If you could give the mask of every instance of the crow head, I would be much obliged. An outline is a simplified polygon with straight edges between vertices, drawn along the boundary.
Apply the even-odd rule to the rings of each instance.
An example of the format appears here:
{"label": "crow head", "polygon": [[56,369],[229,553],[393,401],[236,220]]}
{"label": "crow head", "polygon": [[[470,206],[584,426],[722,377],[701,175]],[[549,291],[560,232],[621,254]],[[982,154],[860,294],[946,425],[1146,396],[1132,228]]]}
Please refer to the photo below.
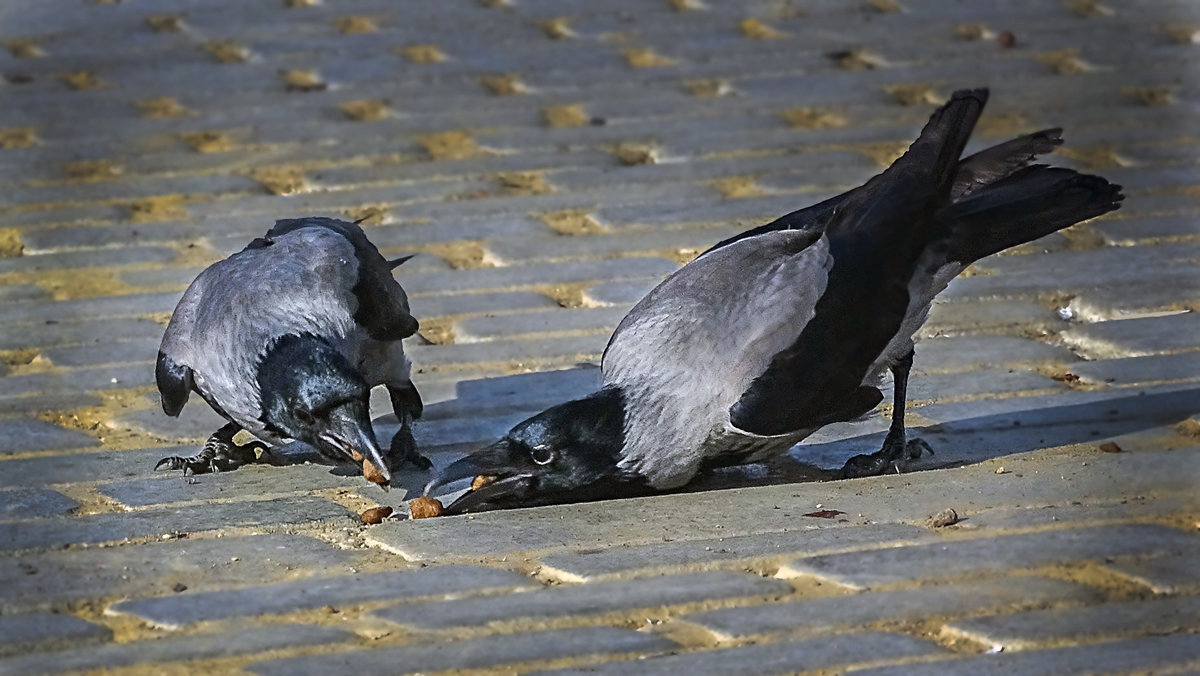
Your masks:
{"label": "crow head", "polygon": [[355,368],[326,340],[306,334],[283,336],[270,347],[258,366],[258,380],[262,404],[262,420],[267,427],[283,436],[307,442],[329,459],[359,463],[363,457],[370,460],[390,482],[390,472],[378,446],[370,421],[368,407],[370,389]]}
{"label": "crow head", "polygon": [[619,389],[607,388],[585,398],[555,406],[517,425],[502,439],[455,462],[446,468],[425,489],[426,495],[437,488],[464,479],[482,475],[491,482],[469,491],[446,508],[449,513],[580,501],[613,496],[614,489],[633,485],[640,481],[635,477],[625,476],[618,466],[624,439],[624,397]]}

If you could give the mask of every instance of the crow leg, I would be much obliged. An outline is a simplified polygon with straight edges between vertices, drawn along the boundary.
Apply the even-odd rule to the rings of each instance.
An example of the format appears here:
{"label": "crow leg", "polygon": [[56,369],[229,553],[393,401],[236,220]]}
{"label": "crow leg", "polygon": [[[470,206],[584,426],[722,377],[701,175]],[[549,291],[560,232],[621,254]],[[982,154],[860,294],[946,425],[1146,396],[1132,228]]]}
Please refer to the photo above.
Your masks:
{"label": "crow leg", "polygon": [[422,471],[432,469],[432,462],[418,452],[417,447],[412,431],[412,421],[421,415],[423,407],[419,394],[412,384],[402,387],[387,386],[395,414],[400,423],[400,427],[391,440],[388,455],[392,470],[397,470],[404,462],[410,462]]}
{"label": "crow leg", "polygon": [[882,474],[894,468],[898,472],[906,466],[910,461],[918,458],[925,452],[933,454],[932,448],[922,439],[906,439],[904,418],[908,377],[912,366],[914,353],[912,349],[891,368],[894,378],[894,393],[891,426],[881,449],[875,453],[856,455],[846,462],[841,473],[843,478],[852,478]]}
{"label": "crow leg", "polygon": [[255,462],[257,458],[257,451],[267,451],[267,446],[261,442],[255,441],[239,446],[233,441],[233,437],[242,429],[238,424],[230,422],[212,434],[198,453],[189,457],[172,456],[164,458],[156,464],[155,469],[166,468],[172,470],[183,470],[185,475],[234,470],[244,464]]}

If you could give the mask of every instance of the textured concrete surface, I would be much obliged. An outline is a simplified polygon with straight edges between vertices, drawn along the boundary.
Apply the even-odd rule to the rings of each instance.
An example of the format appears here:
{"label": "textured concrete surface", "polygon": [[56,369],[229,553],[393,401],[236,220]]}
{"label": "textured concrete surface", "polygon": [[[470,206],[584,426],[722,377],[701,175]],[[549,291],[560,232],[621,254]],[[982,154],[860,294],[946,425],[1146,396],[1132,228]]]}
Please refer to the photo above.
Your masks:
{"label": "textured concrete surface", "polygon": [[[335,672],[606,673],[1195,673],[1200,667],[1195,562],[1200,554],[1200,145],[1193,130],[1199,106],[1200,6],[1185,0],[1030,0],[1019,3],[949,3],[936,0],[595,0],[450,0],[430,4],[389,0],[7,0],[0,9],[0,565],[0,673],[331,673]],[[909,424],[937,450],[910,474],[828,483],[799,481],[881,443],[885,416],[823,429],[780,464],[709,475],[684,494],[409,522],[403,502],[430,477],[408,472],[388,494],[295,444],[277,453],[277,463],[187,479],[151,470],[157,458],[191,449],[221,423],[197,400],[175,421],[159,411],[152,366],[165,320],[193,276],[285,216],[359,217],[386,255],[420,254],[397,272],[424,330],[409,346],[427,411],[415,434],[438,468],[542,408],[591,390],[608,333],[656,281],[717,240],[860,183],[902,151],[938,101],[959,87],[984,85],[994,91],[972,148],[1045,127],[1064,126],[1067,144],[1053,161],[1104,175],[1127,187],[1123,210],[980,262],[948,288],[923,332],[909,394]],[[399,508],[383,525],[362,526],[356,513],[381,503]],[[374,397],[379,433],[394,430],[385,395]],[[927,518],[950,506],[962,520],[937,528]]]}

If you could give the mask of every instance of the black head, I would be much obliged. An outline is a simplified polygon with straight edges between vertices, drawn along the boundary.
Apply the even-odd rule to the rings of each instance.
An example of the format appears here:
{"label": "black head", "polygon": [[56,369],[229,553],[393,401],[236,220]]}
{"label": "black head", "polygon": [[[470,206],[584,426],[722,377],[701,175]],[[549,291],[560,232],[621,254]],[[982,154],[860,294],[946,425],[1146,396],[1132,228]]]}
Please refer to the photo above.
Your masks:
{"label": "black head", "polygon": [[557,405],[515,426],[504,438],[453,463],[425,488],[427,493],[440,486],[480,475],[491,478],[493,482],[465,494],[446,509],[452,513],[586,500],[612,486],[627,484],[634,479],[624,477],[617,466],[624,443],[624,396],[618,388],[606,388],[586,398]]}
{"label": "black head", "polygon": [[390,480],[390,473],[378,447],[369,417],[369,388],[355,368],[326,340],[307,334],[283,336],[270,347],[257,368],[262,404],[262,422],[278,435],[303,441],[313,446],[326,457],[358,463],[366,457]]}

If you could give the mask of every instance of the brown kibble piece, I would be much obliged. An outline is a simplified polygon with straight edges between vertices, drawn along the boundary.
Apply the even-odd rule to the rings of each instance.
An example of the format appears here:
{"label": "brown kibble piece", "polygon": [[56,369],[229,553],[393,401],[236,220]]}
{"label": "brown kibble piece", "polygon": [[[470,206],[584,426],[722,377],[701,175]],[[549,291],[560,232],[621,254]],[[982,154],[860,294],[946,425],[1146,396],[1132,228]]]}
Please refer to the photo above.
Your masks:
{"label": "brown kibble piece", "polygon": [[364,458],[359,452],[355,450],[351,450],[352,456],[355,462],[362,463]]}
{"label": "brown kibble piece", "polygon": [[387,480],[379,469],[367,459],[363,459],[363,476],[370,482],[382,486],[387,486]]}
{"label": "brown kibble piece", "polygon": [[412,519],[419,519],[439,516],[444,513],[444,508],[441,502],[435,498],[431,498],[422,496],[412,500],[409,504],[410,515]]}
{"label": "brown kibble piece", "polygon": [[1101,452],[1108,453],[1120,453],[1124,451],[1119,445],[1114,442],[1106,442],[1099,445],[1098,448]]}
{"label": "brown kibble piece", "polygon": [[1016,42],[1016,36],[1010,31],[1004,31],[998,35],[997,40],[998,43],[1001,47],[1008,48],[1015,46]]}
{"label": "brown kibble piece", "polygon": [[480,475],[475,477],[471,485],[471,490],[477,490],[490,484],[496,480],[495,476]]}
{"label": "brown kibble piece", "polygon": [[371,508],[364,511],[361,515],[362,522],[367,525],[373,525],[378,524],[393,513],[393,508],[389,506],[381,506],[379,507]]}
{"label": "brown kibble piece", "polygon": [[940,528],[952,525],[959,522],[960,518],[956,511],[951,508],[947,508],[930,517],[928,521],[929,526],[935,528]]}

